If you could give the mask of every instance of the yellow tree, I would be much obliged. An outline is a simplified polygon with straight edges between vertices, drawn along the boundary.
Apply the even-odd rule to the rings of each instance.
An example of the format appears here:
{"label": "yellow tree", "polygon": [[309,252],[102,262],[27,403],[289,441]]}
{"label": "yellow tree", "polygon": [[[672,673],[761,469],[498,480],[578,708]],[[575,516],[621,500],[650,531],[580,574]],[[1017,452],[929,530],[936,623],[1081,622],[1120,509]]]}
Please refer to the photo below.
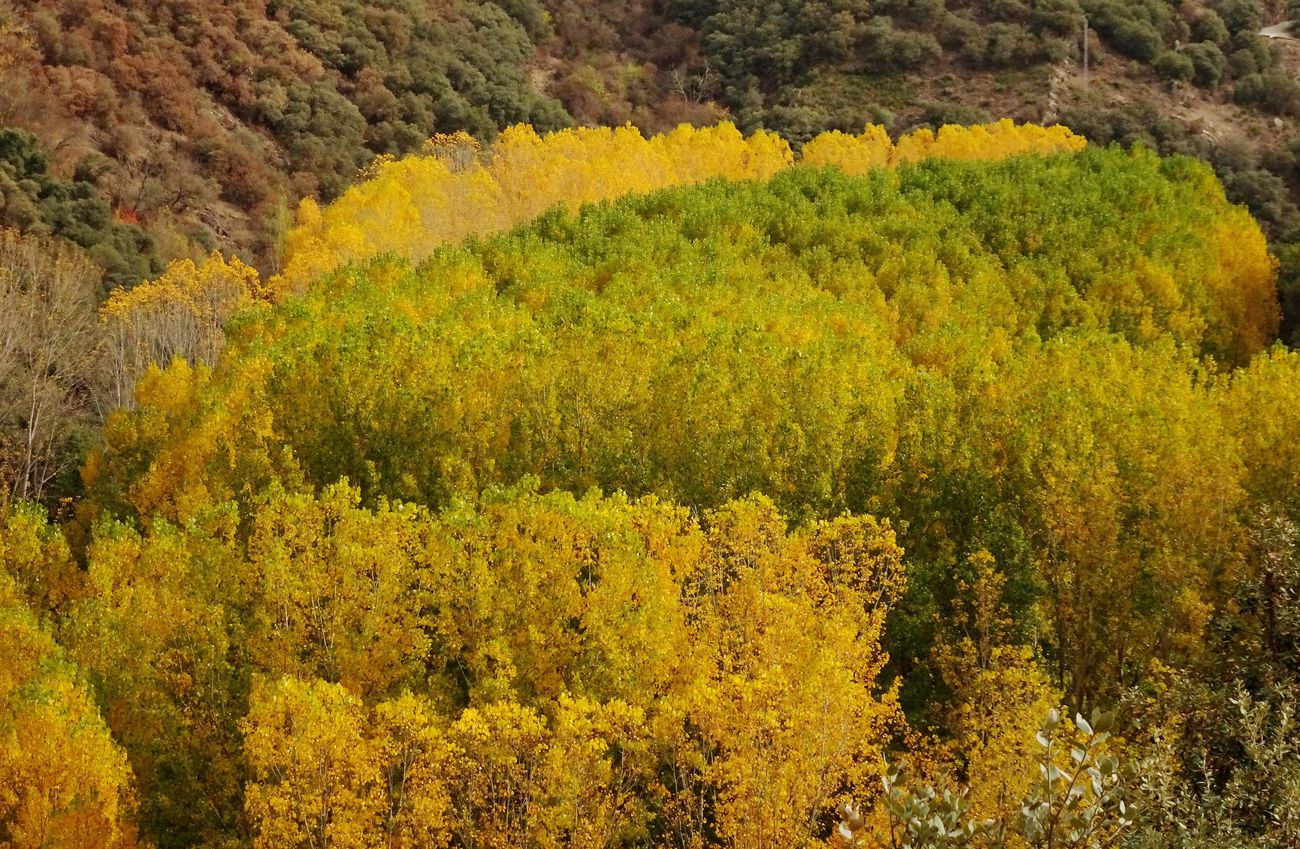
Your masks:
{"label": "yellow tree", "polygon": [[437,716],[430,702],[407,692],[368,711],[342,686],[287,678],[273,686],[259,685],[244,725],[246,755],[254,778],[245,792],[258,846],[378,846],[434,849],[452,844],[462,847],[572,847],[580,849],[615,846],[646,835],[654,761],[650,759],[643,711],[615,702],[602,705],[588,699],[563,696],[557,701],[554,732],[542,713],[509,701],[467,709],[449,725]]}
{"label": "yellow tree", "polygon": [[83,501],[80,519],[85,528],[93,524],[96,510],[139,515],[144,524],[162,520],[184,525],[239,494],[257,493],[275,481],[291,488],[301,483],[294,457],[277,436],[265,389],[270,364],[262,357],[244,357],[230,364],[223,376],[231,381],[220,405],[198,403],[213,387],[213,369],[178,358],[165,368],[150,366],[136,387],[139,412],[117,411],[110,415],[103,431],[103,444],[91,451],[81,471],[88,490],[101,497]]}
{"label": "yellow tree", "polygon": [[674,766],[688,778],[676,787],[678,810],[689,811],[699,783],[712,788],[712,811],[704,814],[728,846],[761,848],[811,845],[817,837],[820,819],[834,808],[842,788],[864,787],[883,761],[883,744],[901,720],[893,695],[876,693],[875,680],[886,658],[878,645],[885,607],[901,591],[901,553],[889,528],[868,518],[844,519],[814,527],[807,535],[787,536],[784,521],[767,499],[756,497],[724,506],[708,516],[709,547],[691,584],[693,639],[708,649],[712,668],[692,685],[688,698],[690,723],[698,729],[700,758]]}
{"label": "yellow tree", "polygon": [[994,161],[1020,155],[1076,152],[1085,148],[1086,140],[1062,126],[1043,127],[1031,124],[1018,125],[1006,118],[996,123],[966,127],[945,124],[937,133],[927,128],[916,130],[899,138],[897,143],[892,142],[883,128],[869,124],[861,135],[854,136],[835,131],[822,134],[809,141],[802,151],[801,163],[812,165],[837,165],[848,174],[862,174],[877,167],[896,167],[930,158]]}
{"label": "yellow tree", "polygon": [[1032,569],[1046,591],[1042,610],[1054,637],[1059,679],[1075,709],[1088,709],[1092,699],[1138,682],[1151,659],[1168,660],[1199,654],[1216,581],[1240,563],[1243,533],[1234,513],[1242,501],[1240,460],[1207,392],[1211,381],[1170,344],[1139,349],[1100,338],[1074,337],[1056,340],[1031,355],[1012,360],[991,383],[968,399],[974,409],[964,426],[972,454],[999,471],[997,496],[1031,540]]}
{"label": "yellow tree", "polygon": [[934,656],[936,664],[953,694],[953,715],[947,718],[953,753],[961,764],[972,818],[1010,822],[1019,814],[1019,805],[1039,779],[1036,766],[1041,754],[1035,736],[1045,715],[1060,704],[1061,694],[1035,660],[1031,649],[1012,642],[1012,624],[1003,597],[1006,581],[988,552],[979,552],[971,558],[972,582],[959,582],[955,614],[962,636],[955,640],[942,635]]}
{"label": "yellow tree", "polygon": [[452,832],[458,845],[467,849],[517,849],[521,847],[549,847],[555,845],[556,825],[547,814],[548,792],[546,767],[551,746],[550,735],[545,718],[532,709],[512,702],[500,702],[465,710],[447,731],[449,753],[442,772],[452,803]]}
{"label": "yellow tree", "polygon": [[243,721],[244,753],[251,776],[245,791],[245,804],[255,831],[255,849],[371,849],[385,831],[386,797],[381,781],[380,754],[367,733],[365,705],[340,685],[286,677],[274,682],[260,681],[254,685],[247,718]]}
{"label": "yellow tree", "polygon": [[0,573],[0,844],[11,849],[44,849],[58,845],[106,849],[133,845],[133,829],[125,822],[132,805],[129,768],[124,753],[115,745],[78,671],[27,607],[18,600],[14,586]]}
{"label": "yellow tree", "polygon": [[431,549],[429,559],[432,620],[437,665],[455,672],[473,703],[515,700],[534,705],[544,704],[567,692],[582,693],[602,701],[616,699],[651,710],[655,696],[682,678],[687,654],[674,571],[687,556],[694,530],[686,512],[649,499],[632,505],[622,496],[603,498],[593,494],[578,500],[563,492],[542,496],[526,491],[488,499],[477,512],[448,511],[441,519],[446,532],[441,549]]}
{"label": "yellow tree", "polygon": [[145,831],[199,844],[241,830],[241,770],[236,731],[248,690],[244,672],[234,660],[240,653],[236,612],[246,610],[248,596],[238,555],[228,541],[234,529],[230,523],[214,535],[195,526],[184,532],[159,521],[144,535],[122,524],[99,522],[87,552],[86,588],[64,618],[61,632],[71,654],[88,674],[113,734],[129,755],[140,793],[140,820]]}
{"label": "yellow tree", "polygon": [[44,509],[31,503],[20,502],[7,509],[0,503],[0,573],[8,576],[21,593],[28,605],[41,616],[56,616],[66,613],[71,603],[83,594],[85,589],[84,574],[73,558],[66,539],[58,527],[50,524]]}
{"label": "yellow tree", "polygon": [[587,697],[574,697],[564,694],[557,700],[553,722],[553,742],[546,767],[547,782],[553,801],[548,812],[562,845],[571,849],[605,849],[646,840],[652,805],[660,790],[651,749],[653,728],[644,710],[616,700],[601,704]]}
{"label": "yellow tree", "polygon": [[1215,395],[1216,406],[1239,448],[1245,473],[1244,484],[1252,509],[1265,508],[1284,511],[1293,520],[1300,519],[1300,422],[1287,413],[1300,399],[1300,354],[1279,348],[1254,359],[1250,366],[1233,374],[1229,383]]}
{"label": "yellow tree", "polygon": [[444,723],[427,701],[408,692],[395,699],[378,704],[372,712],[370,734],[377,751],[381,773],[383,846],[393,849],[436,849],[449,843],[451,835],[451,798],[444,781],[444,767],[450,753],[442,727]]}
{"label": "yellow tree", "polygon": [[279,488],[269,489],[251,523],[246,574],[253,584],[248,646],[254,663],[269,674],[338,681],[363,698],[374,699],[419,680],[430,646],[426,630],[427,573],[414,556],[422,549],[421,527],[428,527],[428,515],[412,507],[379,505],[373,511],[360,508],[360,492],[344,483],[326,489],[320,496],[287,494]]}
{"label": "yellow tree", "polygon": [[800,160],[803,164],[814,166],[836,165],[847,174],[859,175],[875,168],[889,167],[894,156],[894,144],[883,127],[876,125],[868,125],[863,133],[855,136],[838,131],[828,131],[813,138],[802,149]]}

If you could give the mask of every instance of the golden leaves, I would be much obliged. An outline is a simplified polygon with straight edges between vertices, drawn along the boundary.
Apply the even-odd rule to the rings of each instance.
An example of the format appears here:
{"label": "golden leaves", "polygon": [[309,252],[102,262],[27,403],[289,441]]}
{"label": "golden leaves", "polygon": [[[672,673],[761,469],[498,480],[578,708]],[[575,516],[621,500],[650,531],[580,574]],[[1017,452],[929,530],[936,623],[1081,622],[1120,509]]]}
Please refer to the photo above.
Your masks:
{"label": "golden leaves", "polygon": [[113,361],[117,407],[130,407],[136,382],[152,364],[167,366],[176,358],[192,364],[213,364],[225,343],[224,326],[237,311],[271,299],[255,270],[235,258],[228,260],[215,251],[199,265],[186,258],[170,264],[161,277],[130,289],[115,289],[99,312],[107,331],[108,352]]}
{"label": "golden leaves", "polygon": [[366,707],[340,685],[284,677],[274,684],[255,686],[248,716],[244,721],[244,754],[253,777],[246,790],[246,808],[258,828],[253,846],[268,849],[322,849],[331,845],[340,849],[367,849],[376,843],[375,839],[383,824],[383,793],[377,748],[366,732]]}
{"label": "golden leaves", "polygon": [[[796,163],[789,145],[778,136],[761,130],[746,138],[733,125],[726,123],[706,128],[683,127],[646,139],[634,127],[570,129],[541,136],[524,124],[506,129],[487,153],[465,134],[432,138],[423,155],[377,163],[362,181],[323,211],[306,202],[300,207],[298,225],[288,234],[285,270],[272,287],[284,292],[301,292],[312,279],[345,263],[391,252],[421,260],[439,245],[459,242],[468,236],[505,230],[562,203],[573,211],[584,204],[714,179],[766,180]],[[800,162],[813,165],[834,164],[855,175],[874,167],[891,167],[925,158],[998,159],[1020,154],[1078,151],[1085,141],[1062,127],[1043,128],[1004,121],[984,127],[943,127],[938,135],[920,130],[893,143],[881,127],[869,126],[861,137],[829,132],[806,144]]]}
{"label": "golden leaves", "polygon": [[[73,845],[90,849],[110,849],[129,845],[133,834],[121,824],[130,807],[129,770],[125,756],[110,736],[84,682],[47,631],[23,604],[0,600],[0,835],[9,849],[39,849],[54,845]],[[8,580],[0,573],[0,584]]]}
{"label": "golden leaves", "polygon": [[833,130],[813,138],[803,149],[800,162],[810,165],[836,165],[849,174],[863,174],[874,168],[898,166],[931,158],[942,158],[974,161],[997,160],[1019,155],[1076,152],[1085,148],[1086,140],[1062,126],[1043,127],[1029,124],[1017,125],[1006,118],[994,124],[965,127],[945,124],[937,133],[927,128],[916,130],[893,142],[882,127],[871,124],[857,137]]}
{"label": "golden leaves", "polygon": [[[314,598],[303,604],[270,595],[252,602],[272,628],[304,628],[284,645],[317,655],[313,642],[378,646],[401,637],[375,615],[351,616],[351,579],[384,583],[375,570],[340,561],[341,573],[323,573],[307,545],[340,545],[353,522],[377,521],[362,534],[381,569],[414,568],[384,610],[406,607],[401,630],[432,636],[424,663],[449,675],[441,686],[412,670],[385,689],[356,674],[401,668],[371,660],[308,664],[251,646],[270,676],[255,687],[245,730],[245,755],[253,775],[246,802],[262,846],[370,845],[397,836],[421,845],[610,847],[647,830],[661,798],[683,806],[702,787],[716,800],[717,829],[735,845],[800,845],[812,839],[815,819],[832,809],[838,787],[863,783],[879,761],[884,735],[900,721],[893,698],[877,696],[874,681],[884,659],[878,644],[881,608],[870,604],[863,590],[896,579],[899,551],[887,526],[868,518],[837,520],[808,533],[787,534],[784,519],[762,500],[741,501],[713,515],[708,535],[656,502],[514,492],[436,518],[421,510],[380,508],[370,521],[347,490],[334,490],[320,498],[272,499],[255,520],[249,556],[264,563],[279,545],[288,549],[279,574],[295,569]],[[457,679],[469,681],[468,707],[453,708]],[[310,623],[348,622],[324,642]],[[689,587],[682,583],[716,571],[732,578]],[[331,515],[326,525],[304,516],[317,509]],[[690,615],[675,610],[685,596]],[[418,610],[438,611],[421,622]]]}

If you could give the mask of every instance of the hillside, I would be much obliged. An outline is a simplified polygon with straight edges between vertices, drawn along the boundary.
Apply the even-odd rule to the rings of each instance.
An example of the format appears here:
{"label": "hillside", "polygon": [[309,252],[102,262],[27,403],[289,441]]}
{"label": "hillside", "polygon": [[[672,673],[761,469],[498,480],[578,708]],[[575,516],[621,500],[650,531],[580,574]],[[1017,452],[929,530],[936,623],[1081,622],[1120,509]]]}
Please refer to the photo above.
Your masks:
{"label": "hillside", "polygon": [[0,849],[1296,849],[1300,843],[1300,249],[1300,41],[1286,37],[1298,0],[0,0]]}
{"label": "hillside", "polygon": [[9,0],[0,8],[6,86],[0,98],[0,122],[35,134],[63,174],[95,186],[119,221],[142,224],[165,259],[218,247],[272,262],[285,208],[304,195],[331,198],[348,185],[375,154],[410,152],[436,132],[465,130],[488,138],[507,124],[529,122],[548,129],[570,123],[563,107],[531,86],[527,69],[549,28],[543,9],[530,0],[511,5],[475,0],[432,5],[420,3],[208,2],[185,0],[151,3],[90,0],[55,4]]}
{"label": "hillside", "polygon": [[[1212,162],[1234,201],[1247,203],[1276,239],[1296,226],[1295,119],[1300,110],[1295,43],[1259,38],[1259,28],[1286,15],[1281,3],[1254,0],[1118,3],[1111,0],[1002,0],[992,3],[933,0],[840,0],[786,4],[755,0],[560,3],[535,0],[461,0],[431,5],[397,0],[345,2],[138,3],[102,0],[55,4],[7,0],[0,8],[5,85],[0,97],[0,129],[32,132],[3,146],[8,177],[0,223],[54,231],[98,252],[112,283],[135,283],[172,258],[201,256],[214,248],[239,254],[264,272],[278,270],[283,237],[301,196],[330,201],[377,155],[415,152],[429,136],[466,131],[487,143],[509,124],[530,123],[538,128],[635,123],[650,132],[730,118],[745,132],[766,127],[799,145],[819,132],[882,124],[895,135],[913,128],[1002,118],[1065,123],[1097,142],[1144,143],[1164,153],[1185,153]],[[51,209],[47,198],[68,191],[87,198],[72,214]],[[1089,82],[1083,83],[1081,30],[1085,12],[1091,23]],[[70,189],[47,190],[29,164],[32,156]]]}

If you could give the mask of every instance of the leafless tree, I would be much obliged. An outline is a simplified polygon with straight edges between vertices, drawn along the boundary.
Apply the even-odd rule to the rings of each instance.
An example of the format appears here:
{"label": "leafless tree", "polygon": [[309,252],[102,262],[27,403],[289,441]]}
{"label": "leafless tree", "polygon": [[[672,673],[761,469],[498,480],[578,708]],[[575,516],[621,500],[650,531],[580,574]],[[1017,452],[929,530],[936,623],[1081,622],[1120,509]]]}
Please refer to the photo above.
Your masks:
{"label": "leafless tree", "polygon": [[101,331],[96,311],[101,272],[89,258],[76,247],[59,241],[0,231],[0,489],[7,489],[14,497],[39,500],[47,496],[50,483],[75,460],[73,445],[78,431],[99,417]]}
{"label": "leafless tree", "polygon": [[716,79],[711,67],[706,60],[702,70],[698,73],[685,72],[680,68],[675,68],[671,71],[670,90],[684,100],[691,103],[699,104],[712,97]]}

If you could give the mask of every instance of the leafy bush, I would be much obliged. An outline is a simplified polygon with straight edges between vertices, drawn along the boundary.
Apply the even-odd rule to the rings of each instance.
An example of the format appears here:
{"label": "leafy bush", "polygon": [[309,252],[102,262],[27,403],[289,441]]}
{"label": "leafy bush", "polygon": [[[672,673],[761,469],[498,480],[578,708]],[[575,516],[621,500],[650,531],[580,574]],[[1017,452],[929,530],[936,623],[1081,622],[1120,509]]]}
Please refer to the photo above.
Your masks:
{"label": "leafy bush", "polygon": [[1300,118],[1300,83],[1288,72],[1280,69],[1264,73],[1251,74],[1239,80],[1234,89],[1234,97],[1239,103],[1256,105],[1274,114]]}
{"label": "leafy bush", "polygon": [[1270,685],[1255,695],[1240,681],[1219,689],[1179,676],[1165,686],[1158,702],[1152,698],[1135,718],[1142,722],[1144,756],[1139,768],[1138,792],[1147,816],[1133,844],[1142,849],[1200,849],[1207,846],[1234,849],[1272,849],[1283,846],[1300,828],[1300,792],[1294,779],[1300,769],[1295,702],[1300,693],[1295,685]]}
{"label": "leafy bush", "polygon": [[1059,36],[1072,36],[1080,31],[1083,14],[1083,9],[1078,0],[1040,0],[1034,3],[1030,18],[1032,25],[1036,31],[1049,32]]}
{"label": "leafy bush", "polygon": [[917,126],[927,126],[936,130],[944,126],[977,125],[988,121],[992,118],[985,110],[967,103],[946,101],[928,102],[921,104],[922,109]]}
{"label": "leafy bush", "polygon": [[1229,67],[1227,59],[1218,45],[1210,41],[1205,41],[1188,45],[1183,50],[1183,55],[1191,61],[1193,69],[1192,77],[1197,85],[1214,88],[1226,77]]}
{"label": "leafy bush", "polygon": [[1255,41],[1257,32],[1263,25],[1262,10],[1260,4],[1254,0],[1211,0],[1210,6],[1223,22],[1233,38],[1242,43]]}
{"label": "leafy bush", "polygon": [[1124,19],[1116,22],[1108,29],[1107,38],[1119,51],[1130,57],[1141,61],[1150,62],[1158,55],[1163,45],[1163,40],[1160,35],[1151,25],[1137,20]]}
{"label": "leafy bush", "polygon": [[1076,713],[1074,728],[1062,727],[1060,710],[1052,709],[1035,736],[1041,752],[1037,767],[1041,777],[1025,800],[1008,800],[1019,810],[1014,818],[976,820],[969,815],[964,791],[939,793],[929,786],[909,791],[900,786],[901,770],[892,765],[883,780],[883,802],[888,824],[874,835],[865,818],[852,804],[842,804],[839,810],[842,818],[835,833],[842,845],[853,847],[891,846],[900,849],[974,849],[980,847],[1026,846],[1035,849],[1072,849],[1082,846],[1104,849],[1127,845],[1135,831],[1137,813],[1132,809],[1132,770],[1124,770],[1107,745],[1115,719],[1110,714],[1095,714],[1091,723]]}
{"label": "leafy bush", "polygon": [[1280,334],[1282,341],[1293,348],[1300,347],[1300,233],[1289,233],[1283,236],[1276,247],[1280,265],[1279,276],[1279,295],[1283,318]]}
{"label": "leafy bush", "polygon": [[1020,24],[998,23],[986,27],[985,34],[987,41],[983,51],[982,63],[994,67],[1021,67],[1032,64],[1039,58],[1042,43],[1033,37],[1027,28]]}
{"label": "leafy bush", "polygon": [[890,56],[894,67],[901,70],[910,70],[920,68],[939,59],[943,53],[942,48],[934,37],[927,33],[897,32],[885,41],[881,51],[884,55]]}
{"label": "leafy bush", "polygon": [[1152,63],[1153,69],[1161,76],[1168,80],[1183,81],[1191,80],[1196,74],[1196,67],[1192,58],[1184,53],[1173,51],[1162,51]]}
{"label": "leafy bush", "polygon": [[1231,35],[1227,26],[1222,17],[1212,9],[1204,9],[1195,19],[1192,24],[1192,34],[1199,41],[1213,43],[1222,47],[1229,44]]}
{"label": "leafy bush", "polygon": [[16,228],[37,235],[50,235],[64,238],[86,249],[103,269],[105,286],[133,285],[162,269],[151,238],[137,227],[116,221],[113,212],[93,182],[84,179],[60,180],[49,173],[49,157],[32,134],[12,129],[0,129],[0,227]]}

